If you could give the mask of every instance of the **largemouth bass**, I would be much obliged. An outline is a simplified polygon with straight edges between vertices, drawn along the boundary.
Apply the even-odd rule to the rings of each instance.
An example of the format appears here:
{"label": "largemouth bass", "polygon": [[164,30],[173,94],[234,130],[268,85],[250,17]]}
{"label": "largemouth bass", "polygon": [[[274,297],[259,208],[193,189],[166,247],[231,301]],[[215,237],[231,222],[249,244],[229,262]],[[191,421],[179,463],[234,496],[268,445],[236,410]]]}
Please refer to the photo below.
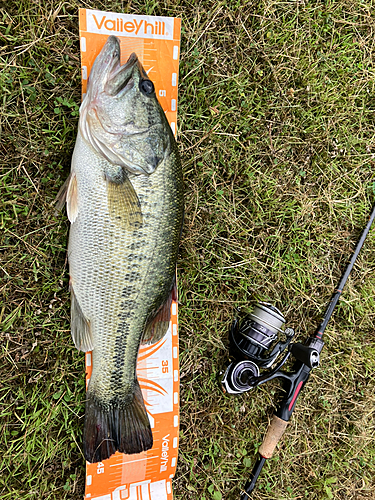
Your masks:
{"label": "largemouth bass", "polygon": [[132,54],[125,65],[120,66],[120,47],[117,37],[110,36],[95,61],[90,74],[86,96],[81,106],[79,128],[66,190],[67,213],[71,224],[68,250],[71,296],[71,332],[76,347],[83,351],[93,351],[93,369],[87,392],[84,432],[84,456],[89,463],[98,462],[108,458],[117,451],[128,454],[138,453],[152,447],[153,441],[151,429],[136,374],[137,356],[140,342],[154,343],[164,335],[169,325],[171,298],[175,291],[175,270],[183,216],[183,186],[181,165],[173,133],[155,94],[154,85],[145,72],[136,55]]}

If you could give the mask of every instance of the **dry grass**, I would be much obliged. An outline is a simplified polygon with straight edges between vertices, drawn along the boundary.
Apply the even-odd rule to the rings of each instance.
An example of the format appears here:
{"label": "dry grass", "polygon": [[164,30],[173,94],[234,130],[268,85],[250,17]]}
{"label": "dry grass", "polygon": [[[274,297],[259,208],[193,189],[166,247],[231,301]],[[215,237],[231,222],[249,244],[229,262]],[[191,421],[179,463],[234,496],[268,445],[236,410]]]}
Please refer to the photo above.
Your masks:
{"label": "dry grass", "polygon": [[[256,299],[270,300],[285,313],[289,325],[297,329],[299,341],[313,331],[367,218],[374,196],[374,67],[375,18],[373,1],[276,1],[182,2],[167,1],[99,2],[11,0],[0,6],[1,158],[1,303],[2,359],[0,390],[1,458],[0,499],[79,499],[84,489],[84,462],[80,450],[84,394],[83,356],[75,351],[69,335],[66,259],[67,218],[55,214],[50,204],[67,174],[75,138],[80,89],[77,7],[81,6],[142,14],[182,16],[183,28],[179,110],[179,140],[186,182],[186,219],[179,262],[181,357],[181,440],[178,473],[174,482],[176,500],[236,500],[249,474],[280,391],[274,382],[237,399],[222,394],[216,378],[227,359],[227,334],[235,305],[250,306]],[[328,330],[321,368],[315,371],[300,400],[278,456],[266,465],[254,499],[360,500],[375,498],[374,397],[375,339],[374,326],[375,242],[373,232],[368,238]]]}

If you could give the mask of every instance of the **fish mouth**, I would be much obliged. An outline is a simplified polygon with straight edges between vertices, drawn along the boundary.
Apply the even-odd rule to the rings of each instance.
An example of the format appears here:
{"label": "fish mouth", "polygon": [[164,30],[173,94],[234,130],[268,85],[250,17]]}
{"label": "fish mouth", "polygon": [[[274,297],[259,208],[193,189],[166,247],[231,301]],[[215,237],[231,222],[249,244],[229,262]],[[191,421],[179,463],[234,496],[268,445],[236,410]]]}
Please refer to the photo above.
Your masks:
{"label": "fish mouth", "polygon": [[89,81],[91,81],[93,85],[98,86],[96,85],[104,84],[108,77],[116,68],[120,67],[120,44],[118,39],[114,36],[109,36],[107,40],[99,54],[96,58],[93,65],[92,69],[90,73]]}
{"label": "fish mouth", "polygon": [[125,92],[133,87],[134,81],[134,69],[140,65],[137,55],[134,53],[132,53],[125,64],[121,66],[119,60],[117,65],[113,69],[109,76],[105,88],[105,92],[113,96],[119,95],[118,94],[123,91]]}
{"label": "fish mouth", "polygon": [[115,36],[111,35],[107,39],[101,51],[97,57],[92,68],[89,79],[90,87],[94,95],[103,91],[110,96],[121,96],[133,87],[135,82],[144,79],[149,79],[145,71],[137,56],[134,52],[130,55],[126,63],[121,66],[120,59],[121,52],[119,39]]}
{"label": "fish mouth", "polygon": [[101,88],[112,95],[116,95],[130,80],[133,68],[135,64],[139,64],[138,59],[135,53],[132,53],[125,64],[121,67],[120,58],[120,44],[119,39],[115,36],[111,35],[107,39],[102,49],[94,62],[89,78],[89,82],[93,88],[100,92]]}

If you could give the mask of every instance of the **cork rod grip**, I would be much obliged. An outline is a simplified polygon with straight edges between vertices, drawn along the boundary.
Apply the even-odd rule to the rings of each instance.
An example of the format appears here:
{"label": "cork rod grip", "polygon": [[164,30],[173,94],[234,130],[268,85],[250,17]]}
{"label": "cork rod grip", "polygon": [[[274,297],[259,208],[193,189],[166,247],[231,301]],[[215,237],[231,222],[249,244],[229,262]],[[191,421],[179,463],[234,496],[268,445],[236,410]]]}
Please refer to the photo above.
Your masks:
{"label": "cork rod grip", "polygon": [[267,431],[262,444],[259,449],[259,454],[266,459],[271,458],[274,452],[275,448],[282,436],[289,422],[287,422],[274,415],[270,424]]}

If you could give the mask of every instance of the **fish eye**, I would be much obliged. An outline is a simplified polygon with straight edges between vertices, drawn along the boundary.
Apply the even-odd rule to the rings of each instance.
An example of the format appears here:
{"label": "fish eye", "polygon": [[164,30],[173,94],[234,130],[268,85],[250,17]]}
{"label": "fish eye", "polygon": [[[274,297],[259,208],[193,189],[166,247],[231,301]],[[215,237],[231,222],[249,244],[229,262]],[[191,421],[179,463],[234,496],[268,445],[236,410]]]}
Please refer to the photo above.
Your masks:
{"label": "fish eye", "polygon": [[140,85],[140,89],[143,94],[147,96],[149,96],[154,93],[154,85],[152,81],[147,79],[143,79],[145,80],[141,80]]}

